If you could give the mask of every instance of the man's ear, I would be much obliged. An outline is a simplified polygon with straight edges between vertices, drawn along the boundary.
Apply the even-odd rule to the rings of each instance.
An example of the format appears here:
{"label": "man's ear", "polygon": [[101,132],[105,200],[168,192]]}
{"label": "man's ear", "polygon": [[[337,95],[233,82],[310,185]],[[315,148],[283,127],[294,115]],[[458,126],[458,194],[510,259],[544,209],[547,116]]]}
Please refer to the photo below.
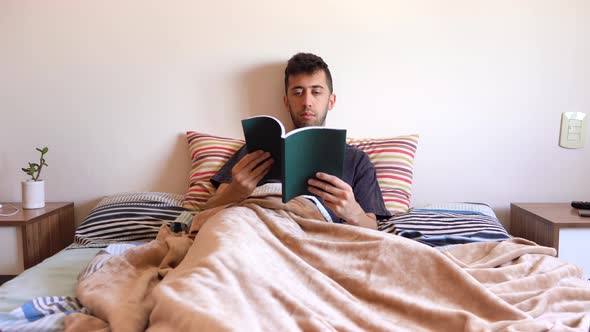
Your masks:
{"label": "man's ear", "polygon": [[289,108],[288,99],[286,95],[283,97],[284,107],[285,105],[285,109],[289,114]]}
{"label": "man's ear", "polygon": [[331,111],[335,105],[336,101],[336,95],[333,93],[332,93],[329,98],[329,101],[328,110]]}

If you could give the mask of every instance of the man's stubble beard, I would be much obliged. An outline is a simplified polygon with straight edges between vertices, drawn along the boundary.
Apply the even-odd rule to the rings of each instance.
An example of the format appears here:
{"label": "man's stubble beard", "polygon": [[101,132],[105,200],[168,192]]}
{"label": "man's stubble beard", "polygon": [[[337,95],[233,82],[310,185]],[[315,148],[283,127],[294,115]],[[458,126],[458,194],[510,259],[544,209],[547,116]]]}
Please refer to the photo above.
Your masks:
{"label": "man's stubble beard", "polygon": [[321,118],[317,118],[318,113],[314,114],[316,115],[316,122],[308,125],[304,125],[299,121],[298,114],[294,114],[293,109],[289,102],[289,111],[293,124],[296,129],[299,128],[311,126],[325,126],[325,122],[327,117],[329,104],[329,100],[325,107],[324,112]]}

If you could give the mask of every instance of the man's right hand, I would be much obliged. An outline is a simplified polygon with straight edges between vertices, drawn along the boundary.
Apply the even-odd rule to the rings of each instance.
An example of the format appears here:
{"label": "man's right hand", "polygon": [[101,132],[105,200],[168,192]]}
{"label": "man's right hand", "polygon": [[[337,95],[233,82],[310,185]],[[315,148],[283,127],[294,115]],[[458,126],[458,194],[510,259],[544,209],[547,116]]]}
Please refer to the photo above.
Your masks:
{"label": "man's right hand", "polygon": [[270,156],[270,153],[258,150],[244,156],[232,169],[232,182],[228,185],[232,192],[239,194],[242,199],[247,198],[254,190],[257,184],[270,170],[273,160]]}
{"label": "man's right hand", "polygon": [[247,198],[254,190],[258,182],[269,172],[274,160],[270,157],[270,153],[258,150],[244,156],[232,169],[232,182],[228,184],[224,183],[219,186],[216,192],[207,202],[204,208],[207,209],[222,205],[238,202]]}

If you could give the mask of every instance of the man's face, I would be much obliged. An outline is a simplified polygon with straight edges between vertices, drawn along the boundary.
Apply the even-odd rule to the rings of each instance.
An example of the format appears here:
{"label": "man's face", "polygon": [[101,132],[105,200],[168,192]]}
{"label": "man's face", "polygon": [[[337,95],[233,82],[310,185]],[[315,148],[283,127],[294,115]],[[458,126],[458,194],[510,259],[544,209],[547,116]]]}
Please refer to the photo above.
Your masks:
{"label": "man's face", "polygon": [[290,76],[288,80],[287,94],[284,98],[284,103],[287,111],[289,112],[295,128],[314,126],[324,126],[327,112],[332,109],[335,103],[335,95],[330,93],[325,74],[321,69],[311,74],[304,73]]}

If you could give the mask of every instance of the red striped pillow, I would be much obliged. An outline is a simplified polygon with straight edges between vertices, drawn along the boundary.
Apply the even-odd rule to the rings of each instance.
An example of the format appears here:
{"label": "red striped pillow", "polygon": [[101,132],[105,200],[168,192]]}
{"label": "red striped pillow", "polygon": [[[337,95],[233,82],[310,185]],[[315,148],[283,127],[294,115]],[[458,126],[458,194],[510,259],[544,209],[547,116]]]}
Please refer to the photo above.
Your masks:
{"label": "red striped pillow", "polygon": [[211,184],[210,179],[244,143],[243,140],[221,137],[206,134],[193,131],[187,131],[187,137],[192,165],[190,173],[188,190],[184,197],[183,207],[194,210],[202,210],[204,205],[214,192],[216,188]]}
{"label": "red striped pillow", "polygon": [[377,178],[386,207],[392,214],[404,213],[409,211],[413,176],[413,162],[417,147],[419,135],[416,134],[391,138],[372,138],[358,139],[350,138],[346,140],[348,144],[355,146],[366,153],[376,169]]}
{"label": "red striped pillow", "polygon": [[[376,169],[377,179],[382,192],[386,208],[393,214],[405,213],[409,209],[413,174],[413,162],[419,135],[409,135],[392,138],[383,138],[347,139],[347,143],[357,147],[366,153]],[[210,135],[193,131],[187,131],[187,137],[192,165],[189,180],[189,188],[184,198],[183,207],[194,210],[202,210],[204,205],[215,191],[210,179],[243,144],[243,140],[229,138]]]}

